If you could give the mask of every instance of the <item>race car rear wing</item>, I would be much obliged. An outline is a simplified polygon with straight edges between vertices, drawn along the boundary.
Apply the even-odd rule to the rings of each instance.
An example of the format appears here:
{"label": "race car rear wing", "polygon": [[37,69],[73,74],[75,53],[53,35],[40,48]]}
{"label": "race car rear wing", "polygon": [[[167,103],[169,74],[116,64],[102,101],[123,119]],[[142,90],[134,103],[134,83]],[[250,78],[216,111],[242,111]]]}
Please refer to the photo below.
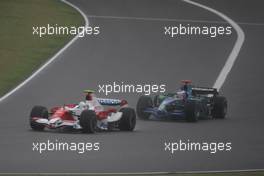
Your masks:
{"label": "race car rear wing", "polygon": [[201,87],[193,87],[192,90],[192,94],[195,95],[207,95],[211,94],[209,95],[214,95],[214,96],[219,94],[219,93],[216,88]]}

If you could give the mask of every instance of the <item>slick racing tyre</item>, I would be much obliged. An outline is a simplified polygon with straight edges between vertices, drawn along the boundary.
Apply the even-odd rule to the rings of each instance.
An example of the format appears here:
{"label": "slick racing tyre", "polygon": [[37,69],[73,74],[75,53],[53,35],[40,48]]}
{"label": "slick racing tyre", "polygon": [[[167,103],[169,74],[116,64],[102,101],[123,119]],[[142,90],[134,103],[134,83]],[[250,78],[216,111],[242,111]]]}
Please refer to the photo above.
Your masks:
{"label": "slick racing tyre", "polygon": [[47,108],[42,106],[34,106],[31,111],[30,116],[30,125],[32,129],[38,131],[42,131],[45,127],[45,125],[43,124],[38,123],[32,119],[38,117],[39,118],[48,119],[48,115],[49,116]]}
{"label": "slick racing tyre", "polygon": [[144,96],[144,95],[140,97],[137,103],[137,105],[136,109],[138,117],[142,119],[147,119],[149,118],[151,114],[143,111],[147,108],[152,108],[153,106],[153,102],[150,96]]}
{"label": "slick racing tyre", "polygon": [[135,127],[136,123],[136,114],[134,109],[130,108],[123,108],[119,110],[121,111],[119,112],[122,112],[122,116],[120,120],[119,127],[120,130],[125,131],[133,131]]}
{"label": "slick racing tyre", "polygon": [[197,122],[199,118],[200,113],[198,105],[197,106],[196,102],[192,101],[187,101],[185,105],[185,109],[184,109],[186,117],[186,121],[189,122]]}
{"label": "slick racing tyre", "polygon": [[90,110],[85,110],[81,113],[80,120],[80,125],[82,128],[82,132],[85,133],[94,133],[96,128],[96,115],[94,111]]}
{"label": "slick racing tyre", "polygon": [[225,97],[221,96],[216,96],[214,99],[214,103],[212,111],[212,114],[213,118],[218,118],[222,119],[226,117],[227,111],[227,101]]}

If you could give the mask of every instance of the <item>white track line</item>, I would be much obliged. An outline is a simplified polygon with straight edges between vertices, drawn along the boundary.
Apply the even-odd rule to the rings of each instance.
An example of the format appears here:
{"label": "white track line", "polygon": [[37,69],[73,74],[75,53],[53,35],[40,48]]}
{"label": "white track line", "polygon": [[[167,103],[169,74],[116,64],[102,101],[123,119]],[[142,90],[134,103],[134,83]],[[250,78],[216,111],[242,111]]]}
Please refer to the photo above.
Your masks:
{"label": "white track line", "polygon": [[[73,39],[72,39],[61,49],[51,58],[43,65],[30,76],[25,80],[9,92],[0,98],[0,102],[1,102],[7,98],[15,92],[21,88],[31,80],[42,71],[50,64],[62,53],[71,45],[79,38],[77,34]],[[86,28],[89,24],[88,18],[86,16],[78,7],[69,2],[65,0],[60,0],[63,2],[77,10],[83,17],[85,21],[85,26]]]}
{"label": "white track line", "polygon": [[166,18],[160,18],[144,17],[122,16],[109,16],[91,15],[87,15],[87,17],[92,18],[106,19],[123,20],[131,20],[148,21],[157,21],[174,22],[183,22],[200,23],[210,23],[223,24],[227,24],[227,22],[225,21],[220,21],[202,20],[196,20],[184,19]]}
{"label": "white track line", "polygon": [[[91,15],[87,14],[89,15],[85,15],[89,18],[107,19],[122,20],[132,20],[149,21],[157,21],[174,22],[181,22],[202,23],[206,23],[223,24],[230,24],[226,21],[222,21],[204,20],[194,20],[186,19],[168,18],[160,18],[154,17],[156,18],[150,17],[142,17],[124,16],[107,16],[95,15]],[[264,23],[258,23],[242,22],[238,22],[236,23],[241,25],[258,26],[264,26]]]}
{"label": "white track line", "polygon": [[242,46],[245,39],[245,35],[243,31],[238,24],[224,14],[214,9],[193,1],[189,0],[183,0],[184,2],[200,7],[213,13],[217,15],[226,21],[236,30],[237,34],[237,39],[235,44],[228,58],[225,63],[225,64],[217,78],[213,86],[219,90],[221,88],[225,81],[235,62],[240,51]]}

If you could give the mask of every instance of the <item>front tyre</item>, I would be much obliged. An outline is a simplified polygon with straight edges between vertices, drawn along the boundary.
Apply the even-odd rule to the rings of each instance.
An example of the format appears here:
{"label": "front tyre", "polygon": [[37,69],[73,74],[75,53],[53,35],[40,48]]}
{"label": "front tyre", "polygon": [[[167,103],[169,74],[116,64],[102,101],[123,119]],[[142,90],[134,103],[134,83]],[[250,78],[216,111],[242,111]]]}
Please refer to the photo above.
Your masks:
{"label": "front tyre", "polygon": [[45,124],[41,124],[36,122],[33,118],[37,118],[48,119],[48,115],[49,116],[47,108],[42,106],[34,106],[31,111],[30,116],[30,127],[34,130],[39,131],[43,131],[45,127]]}
{"label": "front tyre", "polygon": [[227,101],[225,97],[221,96],[216,96],[214,99],[214,103],[212,111],[212,114],[213,118],[217,118],[224,119],[226,117],[227,111]]}
{"label": "front tyre", "polygon": [[120,120],[119,127],[120,130],[125,131],[133,131],[135,127],[136,123],[136,114],[134,109],[126,107],[127,108],[124,108],[120,109],[120,112],[122,112],[122,116]]}
{"label": "front tyre", "polygon": [[85,110],[81,113],[80,120],[80,125],[82,128],[82,132],[85,133],[93,133],[95,132],[96,124],[96,115],[94,111],[90,110]]}
{"label": "front tyre", "polygon": [[153,102],[150,96],[144,96],[144,95],[140,97],[137,103],[137,105],[136,109],[138,117],[142,119],[146,119],[145,120],[149,118],[151,114],[143,111],[145,111],[145,109],[150,108],[154,107],[153,106]]}

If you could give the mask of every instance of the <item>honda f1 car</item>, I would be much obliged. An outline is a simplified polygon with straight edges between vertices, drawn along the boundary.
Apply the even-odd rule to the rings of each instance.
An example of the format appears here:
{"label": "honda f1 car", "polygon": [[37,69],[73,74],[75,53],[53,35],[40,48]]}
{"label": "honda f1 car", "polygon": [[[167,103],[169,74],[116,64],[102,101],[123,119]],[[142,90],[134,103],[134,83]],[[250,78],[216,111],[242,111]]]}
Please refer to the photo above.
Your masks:
{"label": "honda f1 car", "polygon": [[175,119],[185,119],[190,122],[196,122],[200,118],[225,118],[227,113],[227,100],[224,96],[220,96],[218,90],[214,88],[202,87],[198,87],[191,85],[191,80],[183,80],[182,83],[183,84],[179,90],[173,93],[169,93],[157,95],[153,98],[149,96],[141,96],[137,103],[137,114],[139,118],[144,119],[149,119],[150,115],[152,115],[156,118],[163,118],[167,117]]}
{"label": "honda f1 car", "polygon": [[119,129],[125,131],[133,131],[136,123],[136,115],[135,110],[129,107],[126,100],[97,98],[92,90],[86,90],[86,100],[81,102],[77,104],[70,104],[52,108],[48,111],[47,107],[40,106],[36,106],[32,108],[30,115],[30,125],[32,129],[40,131],[46,128],[53,129],[63,128],[80,130],[86,133],[94,133],[95,131],[108,130]]}

